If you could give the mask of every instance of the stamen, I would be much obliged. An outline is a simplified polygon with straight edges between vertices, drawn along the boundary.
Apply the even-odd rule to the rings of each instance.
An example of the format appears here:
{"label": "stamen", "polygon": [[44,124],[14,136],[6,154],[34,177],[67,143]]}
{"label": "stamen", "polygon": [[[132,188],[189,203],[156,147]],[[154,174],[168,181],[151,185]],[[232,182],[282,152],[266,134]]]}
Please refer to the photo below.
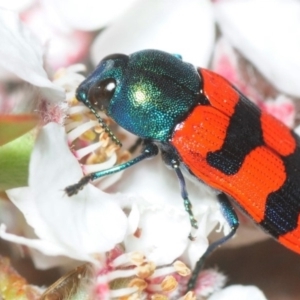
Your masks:
{"label": "stamen", "polygon": [[79,105],[71,107],[68,109],[68,114],[70,115],[81,114],[89,112],[89,110],[86,106],[82,105]]}
{"label": "stamen", "polygon": [[112,288],[110,291],[110,297],[112,298],[116,298],[125,297],[131,294],[133,294],[137,292],[138,290],[138,288],[134,287],[130,287],[128,288],[124,288],[113,290]]}
{"label": "stamen", "polygon": [[156,266],[153,262],[148,262],[144,264],[137,267],[137,276],[141,278],[147,278],[151,276],[154,273]]}
{"label": "stamen", "polygon": [[107,274],[108,280],[111,281],[116,280],[114,279],[125,278],[135,276],[136,276],[136,268],[132,268],[134,269],[122,270],[115,270]]}
{"label": "stamen", "polygon": [[100,141],[106,146],[102,146],[104,147],[107,147],[108,143],[109,145],[110,139],[108,135],[105,131],[103,131],[100,133],[99,140]]}
{"label": "stamen", "polygon": [[151,296],[151,300],[168,300],[168,297],[164,295],[159,294],[155,294]]}
{"label": "stamen", "polygon": [[118,161],[120,164],[127,161],[131,158],[131,153],[129,151],[125,151],[119,156],[119,160]]}
{"label": "stamen", "polygon": [[184,277],[190,275],[191,273],[191,271],[183,262],[179,261],[175,261],[173,265],[160,268],[155,270],[155,271],[151,277],[149,278],[152,279],[153,279],[171,274],[176,273]]}
{"label": "stamen", "polygon": [[162,289],[166,292],[170,292],[176,289],[178,285],[178,283],[174,277],[172,276],[167,276],[163,281],[161,284]]}
{"label": "stamen", "polygon": [[178,285],[178,283],[174,277],[172,276],[168,276],[164,278],[164,280],[159,284],[149,284],[148,286],[148,290],[152,292],[170,292],[176,289]]}
{"label": "stamen", "polygon": [[88,174],[97,172],[108,168],[113,166],[116,162],[117,161],[117,157],[116,153],[113,153],[109,159],[108,159],[104,162],[98,164],[88,165],[87,164],[83,165],[82,166],[82,171],[83,169],[84,174]]}
{"label": "stamen", "polygon": [[74,129],[83,124],[85,122],[80,121],[66,120],[65,122],[65,126],[66,132],[69,132]]}
{"label": "stamen", "polygon": [[76,139],[79,137],[88,130],[92,128],[96,125],[97,125],[97,122],[91,120],[79,126],[67,134],[69,144],[70,144]]}
{"label": "stamen", "polygon": [[76,97],[75,94],[75,92],[72,97],[68,98],[67,99],[69,106],[71,107],[79,104],[79,102]]}
{"label": "stamen", "polygon": [[115,144],[111,144],[113,145],[109,145],[105,150],[106,155],[109,157],[119,149],[119,146]]}
{"label": "stamen", "polygon": [[103,127],[99,126],[101,125],[96,125],[98,126],[95,126],[94,131],[99,134],[103,132],[104,131]]}
{"label": "stamen", "polygon": [[78,150],[73,151],[73,153],[76,157],[79,160],[85,156],[91,153],[102,146],[102,144],[101,142],[97,142],[97,143],[92,144],[86,147],[82,148]]}
{"label": "stamen", "polygon": [[119,256],[115,259],[112,261],[110,265],[115,268],[121,266],[127,266],[128,264],[132,264],[136,266],[140,265],[145,261],[145,257],[142,253],[138,252],[131,252],[129,253],[125,253]]}
{"label": "stamen", "polygon": [[138,278],[134,278],[133,281],[132,279],[128,285],[130,287],[136,287],[141,291],[145,290],[146,289],[148,285],[146,281],[142,279]]}
{"label": "stamen", "polygon": [[89,130],[87,130],[81,137],[81,139],[86,141],[89,142],[93,141],[95,140],[97,136],[95,132],[91,129]]}
{"label": "stamen", "polygon": [[184,276],[182,277],[189,276],[191,274],[191,270],[181,261],[177,260],[179,261],[175,261],[173,265],[176,270],[176,271],[179,275]]}
{"label": "stamen", "polygon": [[195,293],[193,291],[189,291],[188,293],[179,299],[180,300],[195,300],[197,299]]}

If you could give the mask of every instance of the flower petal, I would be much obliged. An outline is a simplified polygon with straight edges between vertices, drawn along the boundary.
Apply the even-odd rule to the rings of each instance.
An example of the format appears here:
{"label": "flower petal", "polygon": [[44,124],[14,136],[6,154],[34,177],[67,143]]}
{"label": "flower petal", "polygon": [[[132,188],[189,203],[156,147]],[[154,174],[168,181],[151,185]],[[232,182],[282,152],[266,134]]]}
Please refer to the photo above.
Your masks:
{"label": "flower petal", "polygon": [[6,191],[9,198],[15,205],[24,215],[28,224],[33,228],[36,235],[41,238],[46,237],[48,241],[55,243],[56,239],[52,232],[44,221],[39,212],[36,205],[35,201],[33,201],[33,196],[31,192],[29,187],[24,187],[22,188],[17,188]]}
{"label": "flower petal", "polygon": [[[93,36],[93,32],[70,30],[63,20],[61,20],[57,13],[55,5],[51,2],[45,7],[38,5],[34,6],[22,14],[21,17],[24,22],[47,48],[47,50],[44,57],[48,66],[55,70],[62,68],[86,59]],[[72,13],[68,15],[73,15],[73,8]],[[86,13],[82,15],[86,17]]]}
{"label": "flower petal", "polygon": [[108,1],[102,0],[87,0],[83,1],[79,0],[67,0],[63,1],[55,0],[43,0],[42,2],[48,10],[51,9],[60,17],[61,21],[68,25],[72,28],[86,31],[95,30],[105,26],[129,8],[136,0],[128,0],[124,1],[120,0],[112,0]]}
{"label": "flower petal", "polygon": [[215,34],[214,22],[210,3],[206,0],[179,0],[175,1],[169,0],[162,1],[158,0],[143,0],[135,3],[130,10],[115,21],[116,22],[97,37],[92,49],[92,58],[95,65],[106,55],[114,53],[121,53],[130,54],[136,51],[146,49],[157,49],[177,54],[181,54],[184,60],[200,66],[207,66],[212,51]]}
{"label": "flower petal", "polygon": [[195,238],[195,241],[191,242],[189,247],[184,255],[185,260],[191,268],[194,268],[197,262],[205,252],[207,249],[209,245],[208,239],[202,236]]}
{"label": "flower petal", "polygon": [[294,29],[300,27],[300,2],[296,0],[289,0],[285,1],[277,0],[268,0],[264,1],[256,0],[245,1],[233,0],[231,1],[220,1],[215,4],[215,9],[217,20],[224,35],[248,60],[250,60],[271,83],[280,90],[294,96],[300,96],[299,76],[298,71],[300,68],[300,31]]}
{"label": "flower petal", "polygon": [[55,267],[64,267],[68,268],[73,265],[74,265],[78,264],[74,260],[66,256],[60,255],[52,256],[44,254],[43,253],[42,251],[37,250],[33,248],[29,248],[28,251],[29,249],[30,256],[34,264],[35,268],[40,270],[44,270]]}
{"label": "flower petal", "polygon": [[212,296],[207,299],[210,300],[231,300],[235,299],[252,300],[267,300],[267,299],[264,295],[257,287],[253,286],[233,285],[213,294]]}
{"label": "flower petal", "polygon": [[[182,210],[185,213],[183,202],[181,197],[178,179],[174,171],[168,169],[160,156],[158,156],[149,160],[146,160],[131,168],[125,171],[122,179],[113,186],[113,191],[120,192],[125,194],[134,195],[138,198],[143,198],[150,203],[157,205],[171,205]],[[187,173],[184,173],[186,180],[186,184],[190,199],[193,205],[194,214],[201,214],[206,211],[208,206],[214,208],[214,209],[219,207],[216,199],[216,193],[212,189],[201,183],[198,179],[190,177]],[[186,213],[186,217],[188,220],[188,216]]]}
{"label": "flower petal", "polygon": [[[69,197],[65,196],[64,188],[69,185],[77,182],[82,176],[82,171],[77,161],[68,148],[65,135],[62,128],[53,123],[46,126],[38,138],[32,155],[32,159],[30,167],[30,180],[29,184],[32,189],[34,199],[38,199],[36,203],[38,210],[51,227],[55,231],[60,242],[83,249],[88,253],[110,250],[117,243],[121,241],[127,229],[126,226],[127,219],[121,209],[113,201],[113,196],[102,192],[90,184],[75,196]],[[63,221],[65,232],[61,229]],[[46,176],[46,180],[41,180],[42,176]]]}
{"label": "flower petal", "polygon": [[169,206],[154,206],[148,203],[148,207],[144,201],[141,209],[141,216],[139,224],[139,228],[141,232],[140,236],[129,235],[124,241],[125,245],[127,251],[142,251],[148,259],[158,265],[162,265],[171,263],[183,253],[188,243],[188,236],[190,229],[190,225],[185,215],[181,210],[177,210]]}
{"label": "flower petal", "polygon": [[47,255],[57,256],[55,255],[63,254],[67,255],[66,249],[65,249],[61,247],[57,244],[52,243],[45,240],[35,239],[30,239],[12,234],[6,232],[6,228],[4,224],[1,224],[0,229],[0,237],[8,241],[28,246],[36,249],[42,252]]}
{"label": "flower petal", "polygon": [[[153,260],[158,264],[167,264],[182,255],[189,246],[194,244],[188,238],[191,228],[189,221],[188,215],[185,211],[180,192],[178,180],[174,172],[170,171],[164,164],[160,156],[147,161],[142,162],[137,166],[125,171],[122,179],[114,185],[114,190],[121,192],[128,195],[128,201],[119,205],[130,206],[133,202],[137,206],[140,214],[140,218],[138,226],[141,233],[139,237],[132,236],[128,236],[125,240],[126,247],[131,251],[143,249],[149,259]],[[195,244],[188,255],[191,262],[198,260],[200,256],[206,249],[208,244],[207,237],[211,230],[215,227],[218,222],[225,222],[219,210],[219,206],[215,198],[215,193],[201,184],[197,179],[195,184],[187,179],[186,182],[190,200],[192,201],[194,214],[199,223],[199,230],[194,234],[199,242]]]}
{"label": "flower petal", "polygon": [[34,3],[34,0],[9,0],[11,1],[4,0],[0,0],[0,7],[2,7],[10,10],[21,11],[27,8]]}
{"label": "flower petal", "polygon": [[[25,191],[25,195],[19,191],[10,191],[9,195],[24,214],[29,224],[34,227],[35,233],[47,243],[52,242],[56,248],[64,249],[59,253],[76,259],[93,261],[93,254],[110,250],[118,243],[122,241],[127,229],[127,218],[121,209],[114,201],[115,197],[102,192],[90,184],[73,197],[68,197],[64,191],[65,187],[78,181],[82,176],[82,171],[77,161],[68,148],[64,128],[54,123],[48,123],[41,131],[36,141],[30,164],[29,191]],[[30,246],[43,250],[40,244],[31,242]]]}
{"label": "flower petal", "polygon": [[49,80],[46,72],[43,67],[43,50],[41,45],[37,39],[35,39],[31,33],[20,21],[17,14],[7,10],[0,9],[0,39],[5,46],[0,47],[0,67],[7,70],[24,80],[36,86],[41,87],[41,91],[46,98],[58,101],[62,100],[64,97],[63,90],[59,87],[55,85]]}

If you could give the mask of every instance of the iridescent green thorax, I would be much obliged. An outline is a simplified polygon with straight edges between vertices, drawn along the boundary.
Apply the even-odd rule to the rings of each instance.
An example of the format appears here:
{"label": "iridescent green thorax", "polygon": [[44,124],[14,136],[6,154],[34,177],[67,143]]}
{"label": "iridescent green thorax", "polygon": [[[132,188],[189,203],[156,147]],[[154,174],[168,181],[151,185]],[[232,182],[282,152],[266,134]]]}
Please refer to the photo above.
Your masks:
{"label": "iridescent green thorax", "polygon": [[88,100],[87,96],[92,86],[101,84],[104,80],[110,78],[114,80],[116,84],[114,92],[108,103],[103,100],[101,105],[97,102],[98,107],[100,107],[122,127],[136,135],[142,138],[157,140],[161,142],[168,141],[175,126],[186,117],[191,110],[197,103],[202,84],[197,71],[192,65],[184,62],[179,58],[164,52],[155,50],[145,50],[133,54],[128,57],[123,55],[110,56],[102,61],[94,72],[79,86],[77,94]]}

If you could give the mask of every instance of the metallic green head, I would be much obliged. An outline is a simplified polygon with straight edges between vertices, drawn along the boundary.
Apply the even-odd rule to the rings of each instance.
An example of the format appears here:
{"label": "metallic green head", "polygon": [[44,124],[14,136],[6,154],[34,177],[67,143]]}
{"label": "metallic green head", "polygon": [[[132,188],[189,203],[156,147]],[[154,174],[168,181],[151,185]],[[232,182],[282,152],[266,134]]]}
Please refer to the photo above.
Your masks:
{"label": "metallic green head", "polygon": [[195,67],[182,61],[179,56],[175,56],[158,50],[145,50],[134,53],[129,56],[121,54],[116,54],[105,57],[99,64],[95,70],[77,89],[77,98],[87,106],[94,109],[103,111],[125,129],[138,136],[144,139],[150,139],[161,142],[167,142],[171,136],[174,127],[180,122],[184,120],[193,107],[197,104],[202,84],[198,73]]}

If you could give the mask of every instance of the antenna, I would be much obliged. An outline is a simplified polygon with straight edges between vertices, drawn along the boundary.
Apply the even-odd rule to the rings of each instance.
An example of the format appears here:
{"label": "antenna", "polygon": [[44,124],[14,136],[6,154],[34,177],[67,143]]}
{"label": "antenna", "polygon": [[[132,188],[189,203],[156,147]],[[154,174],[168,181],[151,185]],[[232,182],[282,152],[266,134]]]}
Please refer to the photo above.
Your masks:
{"label": "antenna", "polygon": [[90,104],[88,101],[86,104],[92,113],[94,114],[101,126],[109,136],[115,144],[121,147],[122,147],[122,144],[117,138],[107,125],[102,119],[96,111]]}

